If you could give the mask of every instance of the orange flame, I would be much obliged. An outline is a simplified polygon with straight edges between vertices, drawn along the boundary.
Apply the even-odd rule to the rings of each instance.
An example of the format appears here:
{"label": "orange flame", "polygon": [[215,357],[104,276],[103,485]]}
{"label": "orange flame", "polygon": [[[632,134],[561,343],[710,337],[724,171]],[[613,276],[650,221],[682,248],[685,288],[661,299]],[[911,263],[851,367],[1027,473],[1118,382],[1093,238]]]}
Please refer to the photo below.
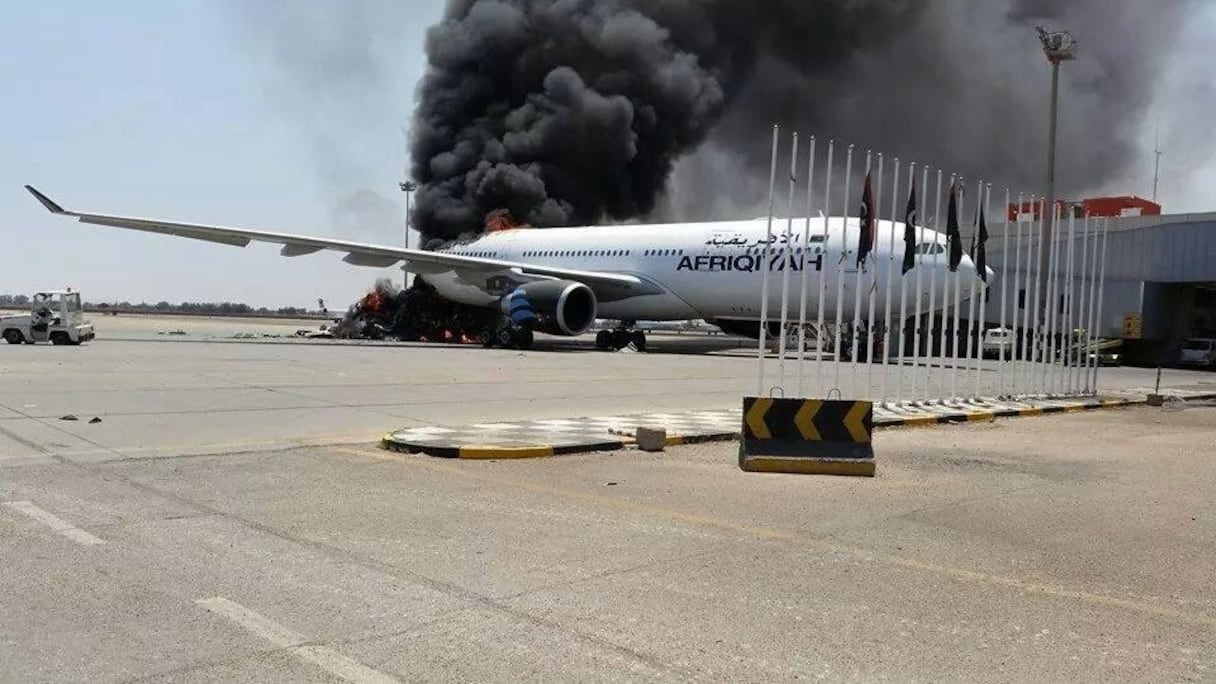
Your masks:
{"label": "orange flame", "polygon": [[504,209],[500,209],[491,212],[486,216],[485,223],[486,232],[494,232],[529,227],[526,223],[516,222],[508,210]]}
{"label": "orange flame", "polygon": [[365,312],[379,312],[383,303],[381,295],[378,291],[374,290],[366,295],[360,302],[360,309]]}

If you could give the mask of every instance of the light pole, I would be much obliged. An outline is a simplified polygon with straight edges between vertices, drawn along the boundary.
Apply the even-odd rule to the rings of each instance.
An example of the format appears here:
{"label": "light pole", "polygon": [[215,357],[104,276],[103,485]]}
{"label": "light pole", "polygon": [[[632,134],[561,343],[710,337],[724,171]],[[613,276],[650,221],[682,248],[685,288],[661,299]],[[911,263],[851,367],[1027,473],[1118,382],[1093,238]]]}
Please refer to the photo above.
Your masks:
{"label": "light pole", "polygon": [[1157,197],[1159,174],[1159,164],[1162,153],[1159,141],[1159,125],[1158,125],[1155,137],[1155,147],[1154,152],[1155,158],[1152,197],[1152,201],[1157,203]]}
{"label": "light pole", "polygon": [[1051,90],[1046,205],[1043,210],[1051,212],[1050,220],[1044,220],[1044,237],[1040,244],[1038,263],[1038,278],[1042,297],[1040,303],[1045,316],[1048,311],[1046,284],[1048,274],[1050,249],[1052,244],[1054,223],[1057,217],[1055,198],[1055,168],[1059,71],[1061,62],[1075,59],[1077,41],[1069,31],[1048,32],[1041,27],[1035,27],[1045,54],[1052,67],[1052,83]]}
{"label": "light pole", "polygon": [[[410,221],[411,217],[410,210],[411,195],[417,188],[416,183],[409,181],[399,182],[399,188],[405,195],[405,239],[404,244],[406,249],[410,248],[409,241]],[[409,288],[409,263],[407,259],[403,264],[402,268],[405,288]]]}

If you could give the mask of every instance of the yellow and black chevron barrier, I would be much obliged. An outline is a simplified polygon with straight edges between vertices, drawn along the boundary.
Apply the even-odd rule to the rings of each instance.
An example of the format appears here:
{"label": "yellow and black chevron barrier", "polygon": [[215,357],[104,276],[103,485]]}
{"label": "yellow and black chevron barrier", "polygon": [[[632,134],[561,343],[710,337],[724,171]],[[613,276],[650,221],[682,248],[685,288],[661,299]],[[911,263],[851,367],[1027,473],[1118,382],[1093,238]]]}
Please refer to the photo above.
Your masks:
{"label": "yellow and black chevron barrier", "polygon": [[770,472],[874,476],[875,468],[871,439],[873,423],[873,402],[857,401],[745,397],[743,401],[743,415],[739,463],[742,470],[750,472]]}

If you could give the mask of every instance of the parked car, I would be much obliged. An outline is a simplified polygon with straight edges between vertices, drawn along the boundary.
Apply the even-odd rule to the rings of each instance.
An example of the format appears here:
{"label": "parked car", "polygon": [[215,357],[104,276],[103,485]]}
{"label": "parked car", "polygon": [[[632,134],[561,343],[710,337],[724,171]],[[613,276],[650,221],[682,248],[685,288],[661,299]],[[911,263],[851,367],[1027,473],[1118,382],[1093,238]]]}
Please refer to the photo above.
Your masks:
{"label": "parked car", "polygon": [[1202,367],[1209,368],[1216,367],[1216,339],[1208,338],[1190,338],[1183,343],[1179,363],[1184,366]]}
{"label": "parked car", "polygon": [[997,327],[985,331],[982,344],[982,354],[984,358],[1002,358],[1009,359],[1013,358],[1015,351],[1015,333],[1011,328]]}

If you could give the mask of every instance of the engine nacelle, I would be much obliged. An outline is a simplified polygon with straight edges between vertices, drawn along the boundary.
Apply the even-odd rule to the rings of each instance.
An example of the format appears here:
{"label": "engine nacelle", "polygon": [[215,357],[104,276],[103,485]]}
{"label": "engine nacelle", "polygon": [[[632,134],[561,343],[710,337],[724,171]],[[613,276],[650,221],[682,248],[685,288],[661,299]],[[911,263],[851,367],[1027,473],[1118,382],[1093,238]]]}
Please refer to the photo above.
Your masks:
{"label": "engine nacelle", "polygon": [[501,299],[501,309],[514,323],[528,326],[537,331],[555,335],[575,336],[586,332],[596,320],[597,300],[593,291],[584,284],[566,280],[528,282]]}

